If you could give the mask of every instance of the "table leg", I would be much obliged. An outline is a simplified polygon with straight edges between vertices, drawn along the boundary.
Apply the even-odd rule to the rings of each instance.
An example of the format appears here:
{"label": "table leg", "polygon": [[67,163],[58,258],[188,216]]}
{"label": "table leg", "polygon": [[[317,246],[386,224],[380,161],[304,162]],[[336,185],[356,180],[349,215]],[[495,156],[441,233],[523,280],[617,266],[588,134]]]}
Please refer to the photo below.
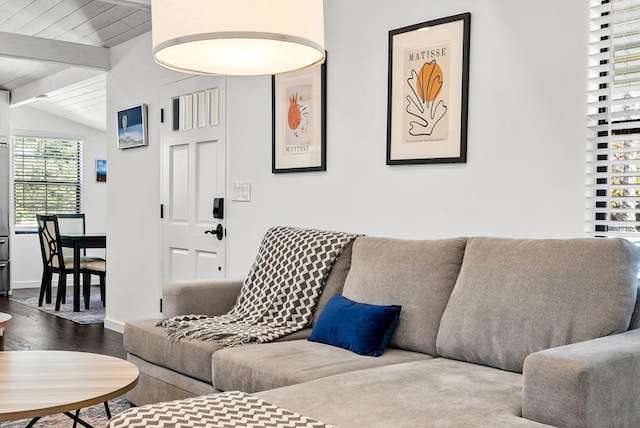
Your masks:
{"label": "table leg", "polygon": [[[68,412],[62,412],[74,421],[73,427],[75,428],[78,424],[88,428],[95,428],[80,418],[79,414],[81,409],[77,409],[75,414]],[[41,417],[34,417],[25,428],[30,428],[34,426],[37,421],[41,419]],[[104,405],[107,417],[107,419],[111,419],[111,413],[107,402],[105,400]]]}
{"label": "table leg", "polygon": [[34,426],[40,418],[41,417],[36,417],[32,419],[26,427],[26,428],[30,428]]}
{"label": "table leg", "polygon": [[0,327],[0,351],[4,351],[4,332],[5,328],[4,327]]}
{"label": "table leg", "polygon": [[77,423],[85,427],[90,428],[94,428],[93,426],[84,421],[78,417],[78,413],[75,415],[69,412],[63,412],[64,414],[73,420],[74,420],[74,425],[75,427]]}
{"label": "table leg", "polygon": [[73,312],[80,312],[80,248],[77,242],[74,246],[74,275],[73,296]]}

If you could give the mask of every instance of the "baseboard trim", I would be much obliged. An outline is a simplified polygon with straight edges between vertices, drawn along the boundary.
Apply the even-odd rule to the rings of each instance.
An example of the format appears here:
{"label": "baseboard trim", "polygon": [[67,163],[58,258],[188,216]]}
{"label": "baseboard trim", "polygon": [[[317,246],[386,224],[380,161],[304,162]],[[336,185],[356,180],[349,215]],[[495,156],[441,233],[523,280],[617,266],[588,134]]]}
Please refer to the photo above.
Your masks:
{"label": "baseboard trim", "polygon": [[[11,289],[16,289],[37,288],[39,289],[41,284],[40,281],[11,281]],[[69,275],[67,279],[67,287],[73,287],[74,282],[73,280],[73,276]],[[91,281],[91,286],[99,285],[99,280],[96,276],[92,276]],[[54,275],[52,283],[55,288],[58,283],[57,277]]]}
{"label": "baseboard trim", "polygon": [[40,282],[38,281],[12,281],[11,284],[11,289],[17,289],[36,288],[40,288]]}
{"label": "baseboard trim", "polygon": [[107,329],[123,334],[124,330],[124,323],[105,318],[104,323],[104,328]]}

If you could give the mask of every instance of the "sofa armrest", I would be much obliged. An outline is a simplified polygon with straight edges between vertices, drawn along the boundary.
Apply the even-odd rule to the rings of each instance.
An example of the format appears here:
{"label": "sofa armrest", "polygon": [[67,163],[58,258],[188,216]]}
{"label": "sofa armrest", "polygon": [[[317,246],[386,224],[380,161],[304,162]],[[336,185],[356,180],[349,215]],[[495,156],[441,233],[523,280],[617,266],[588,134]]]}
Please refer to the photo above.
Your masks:
{"label": "sofa armrest", "polygon": [[243,280],[237,279],[218,279],[210,280],[203,280],[181,281],[163,285],[163,318],[169,318],[175,316],[188,314],[203,315],[208,315],[212,316],[227,313],[234,305],[241,288]]}
{"label": "sofa armrest", "polygon": [[522,413],[524,418],[559,427],[640,427],[640,343],[640,329],[623,333],[537,352],[527,356],[524,365],[524,379],[522,405]]}

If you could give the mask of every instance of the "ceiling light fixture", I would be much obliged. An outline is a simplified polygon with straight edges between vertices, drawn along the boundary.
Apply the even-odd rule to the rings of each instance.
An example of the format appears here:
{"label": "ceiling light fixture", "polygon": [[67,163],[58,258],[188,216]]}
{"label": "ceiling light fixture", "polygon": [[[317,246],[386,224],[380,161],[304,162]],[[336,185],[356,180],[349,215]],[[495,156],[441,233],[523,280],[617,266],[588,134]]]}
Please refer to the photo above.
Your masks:
{"label": "ceiling light fixture", "polygon": [[153,56],[156,62],[168,68],[186,73],[212,75],[235,75],[240,76],[276,74],[303,68],[323,61],[325,56],[323,6],[323,0],[189,0],[152,0],[152,22]]}

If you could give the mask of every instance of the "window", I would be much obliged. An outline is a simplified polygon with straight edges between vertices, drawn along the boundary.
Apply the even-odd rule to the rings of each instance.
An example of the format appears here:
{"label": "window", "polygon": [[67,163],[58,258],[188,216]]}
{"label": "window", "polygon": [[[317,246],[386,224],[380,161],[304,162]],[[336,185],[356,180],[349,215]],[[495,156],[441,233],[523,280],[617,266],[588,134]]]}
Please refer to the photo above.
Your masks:
{"label": "window", "polygon": [[37,228],[36,219],[36,214],[57,213],[79,213],[81,209],[81,158],[81,141],[75,140],[21,136],[13,138],[14,154],[14,180],[15,222],[17,230],[33,230]]}
{"label": "window", "polygon": [[589,51],[589,75],[588,108],[589,132],[587,162],[587,217],[588,232],[594,236],[621,236],[640,242],[640,0],[591,0],[591,21]]}

